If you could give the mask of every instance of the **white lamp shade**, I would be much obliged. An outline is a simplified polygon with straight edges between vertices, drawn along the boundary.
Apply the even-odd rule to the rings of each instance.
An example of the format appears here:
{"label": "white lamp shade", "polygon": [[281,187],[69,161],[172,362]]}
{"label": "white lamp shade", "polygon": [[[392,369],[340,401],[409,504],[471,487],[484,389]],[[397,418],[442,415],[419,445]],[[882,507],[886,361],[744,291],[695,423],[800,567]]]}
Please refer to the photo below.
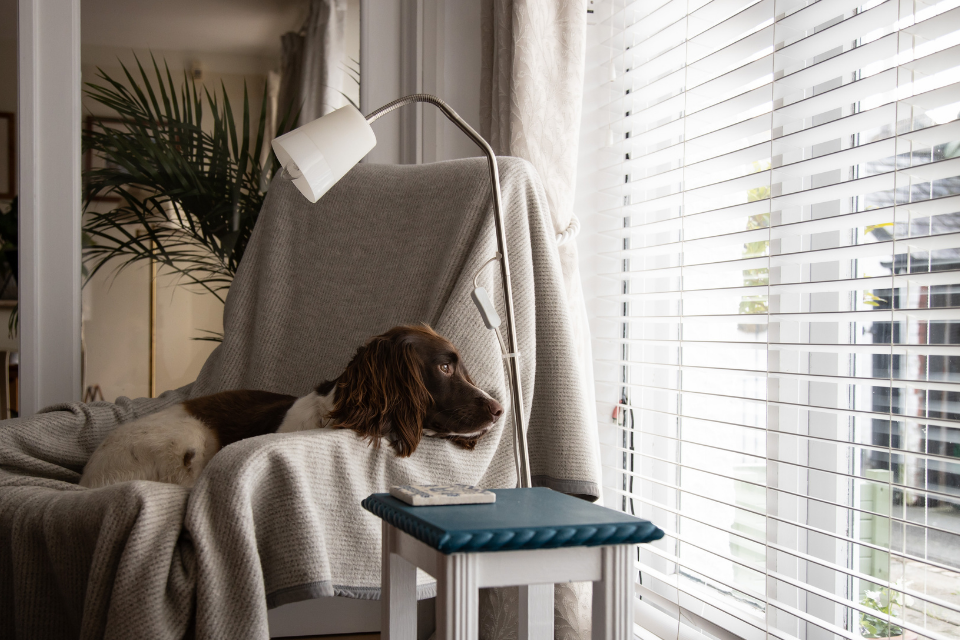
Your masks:
{"label": "white lamp shade", "polygon": [[293,178],[293,182],[310,202],[314,203],[338,181],[376,145],[376,138],[372,129],[362,114],[352,106],[347,105],[273,140],[272,147],[281,164]]}

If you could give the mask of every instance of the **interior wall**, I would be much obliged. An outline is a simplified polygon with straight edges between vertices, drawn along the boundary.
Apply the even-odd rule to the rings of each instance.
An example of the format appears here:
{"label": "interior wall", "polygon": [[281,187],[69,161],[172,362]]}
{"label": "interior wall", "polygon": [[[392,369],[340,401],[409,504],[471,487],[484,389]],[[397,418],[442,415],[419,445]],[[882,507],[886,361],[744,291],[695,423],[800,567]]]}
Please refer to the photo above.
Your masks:
{"label": "interior wall", "polygon": [[13,38],[0,38],[0,112],[17,112],[17,41]]}
{"label": "interior wall", "polygon": [[[437,95],[446,102],[476,130],[480,132],[481,22],[481,0],[466,0],[458,2],[445,2],[441,0],[424,0],[424,90]],[[482,155],[481,150],[452,123],[437,110],[424,108],[422,115],[424,122],[424,162],[441,161]]]}
{"label": "interior wall", "polygon": [[[84,347],[85,363],[84,388],[98,384],[105,399],[111,401],[119,396],[138,397],[150,395],[150,265],[139,263],[118,272],[109,265],[84,288]],[[172,275],[161,272],[157,280],[156,306],[155,387],[157,394],[182,386],[196,379],[203,364],[217,343],[196,338],[222,332],[223,304],[211,294],[179,285]],[[153,54],[162,68],[165,61],[178,85],[184,71],[198,62],[203,71],[202,86],[219,95],[221,85],[225,88],[236,118],[241,116],[245,83],[251,108],[251,134],[255,135],[267,74],[280,66],[278,34],[275,55],[198,53],[190,51],[153,49]],[[137,56],[145,66],[150,63],[151,50],[88,45],[82,47],[82,71],[85,82],[95,82],[100,68],[114,78],[123,78],[120,60],[131,70],[136,69]],[[349,0],[345,39],[347,59],[360,60],[360,0]],[[110,116],[110,110],[85,97],[83,103],[84,114]],[[358,101],[360,87],[345,74],[342,91],[352,99]],[[212,126],[208,111],[204,118],[205,128]]]}
{"label": "interior wall", "polygon": [[[15,0],[0,0],[0,112],[10,112],[16,114],[18,109],[17,58],[16,22],[17,12],[17,5]],[[17,336],[9,333],[7,328],[11,312],[10,308],[0,307],[0,350],[12,352],[19,351],[19,341]]]}
{"label": "interior wall", "polygon": [[[147,265],[137,265],[118,273],[107,268],[84,288],[84,387],[98,383],[108,401],[123,394],[132,397],[149,395],[149,282]],[[193,380],[215,343],[191,340],[204,330],[221,331],[222,305],[214,297],[194,294],[173,285],[169,279],[160,278],[157,296],[157,393]],[[444,48],[446,58],[444,98],[476,128],[479,123],[479,1],[466,0],[447,10],[449,52]],[[199,59],[204,72],[204,85],[218,88],[222,81],[238,115],[245,81],[256,121],[266,73],[279,68],[279,56],[223,54],[153,49],[158,62],[166,61],[176,77]],[[380,76],[370,70],[371,85],[381,88],[378,105],[399,95],[399,8],[402,0],[377,0],[371,13],[378,28],[370,38],[363,70],[381,68]],[[96,81],[98,66],[115,77],[122,73],[118,60],[133,68],[136,56],[148,63],[151,50],[82,44],[82,73],[84,82]],[[0,28],[0,111],[16,111],[17,58],[14,23],[4,20]],[[346,44],[348,57],[361,59],[360,0],[348,0]],[[435,158],[440,159],[474,155],[469,142],[443,122],[443,139],[448,141]],[[393,145],[378,122],[379,144],[375,152],[385,152],[385,162],[398,161],[400,143],[398,134]],[[0,309],[0,349],[14,350],[18,342],[6,334],[7,310]],[[86,98],[82,100],[83,113],[109,117],[109,111]],[[344,94],[359,99],[360,87],[345,79]],[[415,56],[404,58],[408,68],[422,49],[414,31]],[[4,6],[10,5],[15,16],[16,0],[3,0]],[[417,0],[412,1],[414,12],[418,7]],[[421,12],[412,14],[422,21]]]}
{"label": "interior wall", "polygon": [[[403,2],[412,0],[360,0],[360,51],[361,71],[360,100],[361,112],[365,114],[401,96],[401,64],[403,37],[401,26],[401,10]],[[394,116],[380,119],[373,127],[378,143],[365,158],[365,162],[388,164],[401,163],[401,134],[400,119]]]}
{"label": "interior wall", "polygon": [[[83,289],[84,390],[98,386],[105,400],[112,401],[119,397],[150,397],[150,361],[151,345],[150,308],[151,290],[150,265],[141,262],[119,271],[114,264],[107,265]],[[241,118],[245,84],[251,111],[251,135],[255,135],[268,71],[279,66],[279,58],[207,54],[162,50],[134,50],[84,45],[82,52],[82,71],[85,82],[100,82],[98,68],[117,80],[124,77],[120,61],[135,73],[138,57],[153,81],[151,52],[162,69],[167,63],[177,86],[195,61],[201,64],[203,76],[198,86],[218,95],[225,89],[236,119]],[[172,275],[161,272],[157,277],[154,386],[156,394],[185,385],[194,380],[216,343],[196,338],[222,332],[223,304],[212,294],[179,285]],[[85,96],[82,102],[84,115],[110,116],[112,111]],[[209,107],[205,106],[204,129],[212,127]],[[99,203],[96,208],[109,207],[112,203]]]}
{"label": "interior wall", "polygon": [[[279,57],[240,56],[209,54],[194,54],[187,52],[163,50],[131,49],[83,45],[82,50],[82,63],[81,67],[84,83],[104,84],[100,77],[100,70],[127,86],[121,62],[142,85],[137,67],[138,58],[156,87],[155,73],[152,67],[151,54],[163,73],[167,64],[179,91],[185,71],[189,72],[192,64],[198,61],[203,71],[203,79],[197,82],[198,90],[207,89],[213,95],[219,98],[222,84],[230,101],[234,116],[238,121],[242,116],[245,83],[251,112],[251,133],[255,135],[268,72],[279,67]],[[82,106],[84,115],[110,116],[113,111],[83,95]],[[212,126],[212,118],[204,97],[204,128],[208,131]]]}
{"label": "interior wall", "polygon": [[[117,272],[114,264],[108,265],[85,286],[83,294],[84,390],[98,385],[105,400],[112,401],[119,396],[144,397],[150,396],[151,318],[151,266],[141,262]],[[251,112],[251,136],[255,136],[268,72],[279,67],[279,56],[232,55],[163,50],[134,50],[110,47],[85,45],[82,49],[82,71],[85,82],[99,82],[99,69],[118,79],[124,78],[120,61],[136,74],[137,57],[153,81],[151,52],[162,69],[167,64],[179,89],[184,73],[198,62],[204,74],[197,86],[219,96],[222,87],[226,92],[236,119],[241,119],[245,85]],[[156,289],[154,386],[156,394],[185,385],[194,380],[216,343],[196,338],[222,332],[223,304],[212,294],[179,285],[172,275],[160,272]],[[82,103],[85,115],[110,116],[111,110],[85,96]],[[212,129],[212,120],[205,98],[204,129]],[[97,204],[98,209],[111,203]]]}
{"label": "interior wall", "polygon": [[[480,91],[481,57],[480,18],[481,0],[460,0],[453,2],[438,0],[361,0],[361,56],[362,68],[361,91],[361,110],[365,113],[399,97],[418,92],[434,93],[445,101],[476,130],[480,130]],[[437,110],[429,106],[415,107],[407,106],[397,114],[391,114],[373,125],[379,143],[364,161],[375,163],[430,162],[477,156],[481,154],[480,150]]]}
{"label": "interior wall", "polygon": [[[108,265],[83,288],[84,389],[98,385],[105,400],[112,401],[121,395],[133,398],[150,396],[151,318],[151,269],[149,264],[139,261],[118,273]],[[177,285],[175,279],[161,271],[157,280],[156,304],[155,389],[157,394],[180,387],[194,380],[216,343],[195,338],[207,336],[206,331],[222,332],[223,303],[209,293],[199,292]]]}
{"label": "interior wall", "polygon": [[121,396],[133,398],[149,396],[149,355],[150,343],[149,320],[150,291],[149,266],[141,262],[132,265],[118,274],[106,268],[85,285],[82,291],[83,311],[83,379],[85,391],[95,385],[100,388],[103,399],[111,402]]}
{"label": "interior wall", "polygon": [[[149,266],[138,264],[118,273],[108,266],[86,285],[83,292],[84,344],[84,387],[99,385],[106,400],[112,400],[119,396],[140,397],[149,395],[149,360],[150,344],[149,321],[150,287]],[[216,343],[193,340],[207,331],[222,332],[222,303],[211,295],[194,293],[178,286],[169,276],[158,279],[157,314],[156,392],[179,387],[194,379]],[[267,71],[278,67],[279,60],[260,57],[207,54],[200,56],[186,52],[153,51],[161,67],[165,59],[177,81],[195,60],[200,60],[204,68],[203,85],[213,90],[225,87],[237,117],[241,114],[244,85],[246,81],[252,113],[252,122],[256,124]],[[135,68],[137,55],[146,65],[150,59],[150,51],[84,45],[82,49],[82,70],[84,82],[97,82],[98,66],[115,78],[122,78],[121,60],[131,69]],[[0,37],[0,111],[17,111],[17,59],[16,40]],[[10,309],[0,308],[0,350],[17,351],[19,340],[7,331]],[[84,115],[110,116],[110,110],[84,96],[82,103]],[[205,125],[210,126],[211,120],[208,115]]]}
{"label": "interior wall", "polygon": [[[360,0],[347,0],[347,8],[345,44],[346,55],[348,59],[346,63],[353,69],[359,70],[360,52]],[[360,84],[349,77],[349,75],[344,75],[342,92],[356,105],[360,105]]]}

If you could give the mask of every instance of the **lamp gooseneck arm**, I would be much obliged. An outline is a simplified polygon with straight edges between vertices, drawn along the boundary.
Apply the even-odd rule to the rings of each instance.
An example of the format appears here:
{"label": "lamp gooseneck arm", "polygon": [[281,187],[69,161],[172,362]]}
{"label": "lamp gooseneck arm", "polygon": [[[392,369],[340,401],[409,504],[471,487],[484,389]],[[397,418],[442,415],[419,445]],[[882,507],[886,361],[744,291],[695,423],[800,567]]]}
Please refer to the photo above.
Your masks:
{"label": "lamp gooseneck arm", "polygon": [[487,158],[493,186],[495,221],[498,249],[502,257],[500,261],[502,286],[507,324],[507,347],[509,351],[506,361],[513,405],[512,413],[515,431],[515,452],[520,487],[532,487],[524,417],[524,407],[517,353],[518,346],[514,314],[510,271],[507,249],[505,225],[502,212],[502,201],[498,167],[495,154],[489,144],[443,100],[430,94],[413,94],[393,101],[377,109],[365,117],[369,124],[390,112],[412,103],[429,103],[435,106],[465,134],[483,150]]}

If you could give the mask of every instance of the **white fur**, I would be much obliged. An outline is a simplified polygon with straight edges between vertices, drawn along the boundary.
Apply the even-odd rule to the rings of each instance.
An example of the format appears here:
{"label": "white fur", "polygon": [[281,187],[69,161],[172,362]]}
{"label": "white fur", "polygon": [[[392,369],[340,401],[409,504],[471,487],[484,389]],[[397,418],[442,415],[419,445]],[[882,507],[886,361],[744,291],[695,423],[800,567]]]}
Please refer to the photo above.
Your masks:
{"label": "white fur", "polygon": [[320,396],[316,391],[298,399],[288,411],[283,421],[276,433],[285,433],[325,427],[326,418],[334,407],[334,399],[335,387],[325,396]]}
{"label": "white fur", "polygon": [[435,431],[430,429],[424,429],[423,432],[424,436],[431,437],[458,438],[463,438],[476,437],[484,435],[491,430],[493,423],[474,432],[464,433],[446,434],[442,436]]}
{"label": "white fur", "polygon": [[[121,425],[111,432],[95,451],[85,467],[79,485],[94,488],[131,480],[148,480],[178,484],[185,487],[193,487],[200,473],[215,453],[221,448],[216,433],[199,420],[188,413],[182,403],[167,409]],[[287,412],[277,432],[284,433],[323,428],[328,415],[333,408],[333,389],[326,397],[313,392],[297,400]]]}
{"label": "white fur", "polygon": [[200,421],[189,414],[181,403],[167,409],[121,425],[111,432],[92,455],[85,468],[79,485],[92,488],[133,480],[148,480],[171,483],[191,487],[208,461],[220,448],[216,434]]}

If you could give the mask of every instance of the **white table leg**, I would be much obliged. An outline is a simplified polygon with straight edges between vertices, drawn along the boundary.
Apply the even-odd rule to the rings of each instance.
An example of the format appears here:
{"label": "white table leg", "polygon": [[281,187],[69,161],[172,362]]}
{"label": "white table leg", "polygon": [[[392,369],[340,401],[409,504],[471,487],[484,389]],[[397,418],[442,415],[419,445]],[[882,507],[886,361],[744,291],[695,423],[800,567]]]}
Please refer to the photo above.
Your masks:
{"label": "white table leg", "polygon": [[519,587],[519,631],[518,640],[554,640],[554,584],[538,584]]}
{"label": "white table leg", "polygon": [[634,545],[614,545],[602,547],[602,579],[593,583],[592,640],[632,640],[632,635],[634,575],[633,562]]}
{"label": "white table leg", "polygon": [[436,618],[436,640],[477,640],[479,619],[478,610],[479,602],[477,580],[477,555],[468,553],[445,555],[438,553],[437,564],[438,568],[437,583]]}
{"label": "white table leg", "polygon": [[397,530],[384,521],[382,525],[382,547],[381,618],[381,640],[417,640],[417,586],[416,582],[417,568],[395,553],[396,546]]}

